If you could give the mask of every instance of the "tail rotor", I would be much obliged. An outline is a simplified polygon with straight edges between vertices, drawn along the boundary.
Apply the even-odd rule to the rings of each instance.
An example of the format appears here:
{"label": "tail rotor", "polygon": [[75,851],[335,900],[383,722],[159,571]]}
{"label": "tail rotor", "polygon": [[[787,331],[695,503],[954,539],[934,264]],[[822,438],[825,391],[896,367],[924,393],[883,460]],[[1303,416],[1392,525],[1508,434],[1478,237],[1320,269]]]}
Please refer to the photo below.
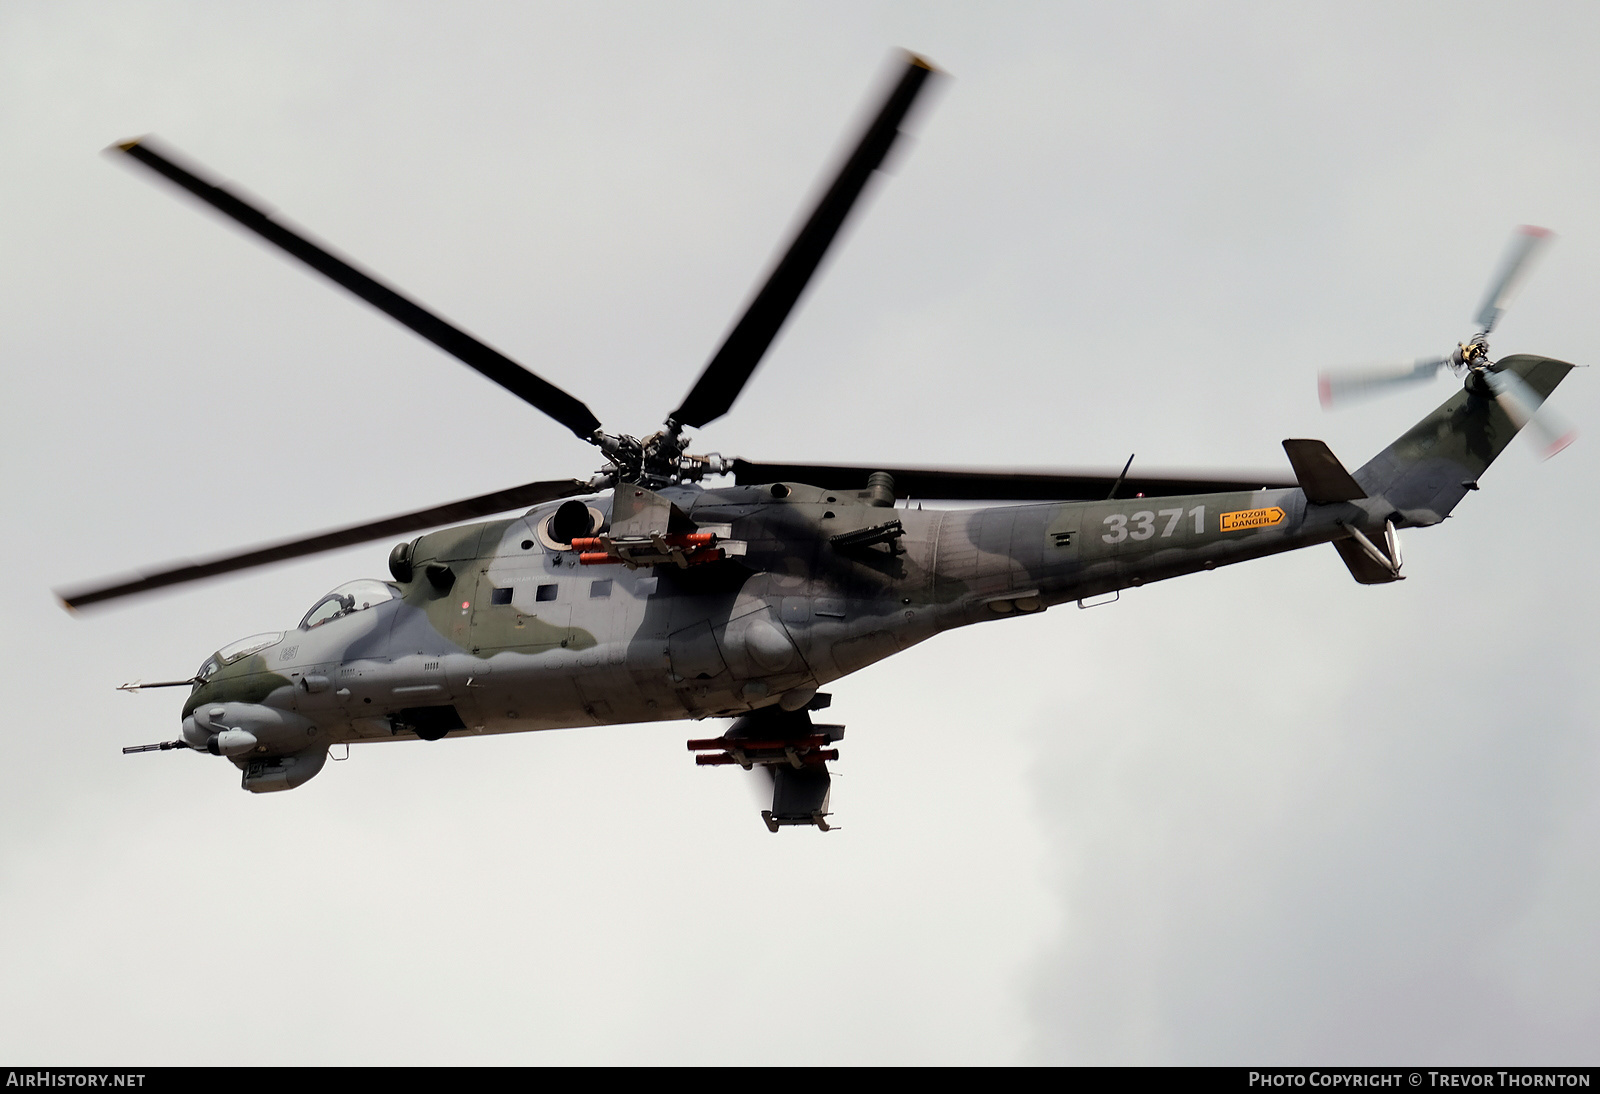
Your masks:
{"label": "tail rotor", "polygon": [[1445,366],[1464,379],[1469,390],[1494,399],[1519,430],[1528,425],[1543,440],[1543,457],[1548,459],[1571,443],[1576,434],[1547,411],[1541,412],[1542,398],[1513,372],[1499,370],[1489,356],[1487,336],[1499,322],[1554,236],[1548,229],[1531,226],[1518,227],[1474,317],[1478,330],[1447,356],[1420,358],[1410,362],[1324,370],[1319,376],[1319,397],[1325,409],[1396,388],[1432,379]]}

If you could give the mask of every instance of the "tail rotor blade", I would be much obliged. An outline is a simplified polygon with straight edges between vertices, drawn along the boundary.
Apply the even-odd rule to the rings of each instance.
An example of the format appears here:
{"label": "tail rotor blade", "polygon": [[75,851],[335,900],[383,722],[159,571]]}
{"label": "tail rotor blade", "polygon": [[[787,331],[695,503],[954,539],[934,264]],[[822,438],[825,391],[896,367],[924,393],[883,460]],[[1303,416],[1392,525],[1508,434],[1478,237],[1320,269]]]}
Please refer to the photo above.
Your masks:
{"label": "tail rotor blade", "polygon": [[1475,318],[1482,332],[1489,333],[1510,305],[1533,265],[1554,236],[1548,229],[1527,225],[1517,228],[1500,266],[1490,284],[1483,302]]}
{"label": "tail rotor blade", "polygon": [[1412,362],[1326,370],[1319,375],[1319,396],[1325,410],[1363,396],[1375,395],[1396,386],[1433,379],[1440,368],[1449,362],[1447,357],[1430,357],[1418,359]]}
{"label": "tail rotor blade", "polygon": [[1518,430],[1529,427],[1540,437],[1543,459],[1549,459],[1569,445],[1575,438],[1575,431],[1548,411],[1541,411],[1543,400],[1517,373],[1508,370],[1496,372],[1488,371],[1483,374],[1498,403]]}

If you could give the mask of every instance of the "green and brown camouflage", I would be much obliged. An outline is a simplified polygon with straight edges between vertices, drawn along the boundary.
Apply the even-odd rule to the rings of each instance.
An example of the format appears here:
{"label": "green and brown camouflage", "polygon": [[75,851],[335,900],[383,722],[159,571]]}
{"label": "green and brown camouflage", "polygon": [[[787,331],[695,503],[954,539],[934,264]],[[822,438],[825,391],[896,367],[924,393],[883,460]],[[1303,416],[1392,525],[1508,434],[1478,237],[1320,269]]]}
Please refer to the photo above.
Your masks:
{"label": "green and brown camouflage", "polygon": [[[1319,442],[1286,442],[1302,487],[1107,500],[940,509],[898,508],[881,484],[849,492],[791,483],[729,486],[623,487],[630,515],[653,503],[662,527],[717,529],[718,543],[743,552],[702,564],[584,564],[583,552],[551,533],[562,520],[610,536],[615,492],[536,507],[523,516],[432,532],[411,543],[393,581],[349,584],[366,603],[318,601],[334,609],[206,676],[184,707],[184,740],[203,749],[221,728],[249,731],[255,747],[232,756],[251,790],[299,785],[272,764],[294,754],[306,779],[330,744],[499,733],[678,719],[738,718],[755,727],[804,716],[823,686],[949,629],[1006,618],[1303,547],[1333,543],[1357,580],[1374,584],[1399,578],[1393,531],[1441,522],[1518,432],[1495,400],[1463,389],[1351,476]],[[1547,397],[1572,366],[1546,358],[1518,355],[1500,363]]]}
{"label": "green and brown camouflage", "polygon": [[245,703],[262,703],[278,689],[292,687],[294,682],[269,668],[264,658],[259,655],[251,655],[230,663],[221,665],[196,685],[183,706],[182,717],[189,717],[199,705],[227,701]]}
{"label": "green and brown camouflage", "polygon": [[[1353,474],[1320,440],[1284,441],[1294,478],[1265,482],[1053,472],[1024,473],[759,464],[689,453],[684,427],[701,428],[727,413],[757,368],[891,147],[934,68],[908,54],[870,123],[678,407],[647,437],[608,433],[586,404],[143,139],[117,145],[122,152],[595,445],[607,463],[591,480],[546,480],[201,561],[133,575],[61,596],[72,609],[323,551],[453,525],[393,548],[390,580],[349,581],[318,601],[293,630],[243,638],[207,661],[184,708],[182,740],[133,749],[188,747],[232,759],[249,791],[293,789],[320,771],[331,745],[703,718],[734,718],[722,736],[689,741],[698,763],[761,766],[774,776],[768,828],[807,823],[827,829],[828,772],[844,727],[812,724],[809,713],[828,705],[819,688],[949,629],[998,620],[1299,548],[1330,542],[1357,582],[1378,585],[1401,579],[1398,530],[1442,522],[1516,433],[1534,413],[1572,366],[1532,355],[1489,361],[1487,338],[1549,232],[1521,227],[1477,315],[1478,332],[1453,353],[1371,373],[1324,376],[1325,397],[1431,378],[1446,366],[1467,378],[1462,391]],[[895,476],[917,497],[986,502],[966,509],[896,506]],[[730,472],[736,485],[707,488],[701,481]],[[1548,429],[1554,452],[1571,435]],[[518,518],[461,523],[523,509]]]}

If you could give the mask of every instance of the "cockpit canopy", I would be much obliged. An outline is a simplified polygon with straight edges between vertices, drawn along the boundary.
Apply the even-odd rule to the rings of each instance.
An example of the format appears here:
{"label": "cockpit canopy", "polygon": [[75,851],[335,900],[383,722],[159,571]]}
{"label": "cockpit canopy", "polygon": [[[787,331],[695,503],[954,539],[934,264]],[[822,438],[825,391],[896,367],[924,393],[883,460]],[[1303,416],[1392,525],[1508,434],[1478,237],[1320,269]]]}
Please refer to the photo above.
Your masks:
{"label": "cockpit canopy", "polygon": [[[299,624],[299,630],[309,630],[329,621],[400,597],[400,589],[395,585],[374,579],[359,579],[338,586],[316,602]],[[205,682],[222,667],[278,644],[285,638],[284,632],[267,632],[238,640],[223,647],[206,660],[195,676],[196,682]]]}
{"label": "cockpit canopy", "polygon": [[216,672],[219,668],[261,651],[279,643],[284,638],[284,632],[268,632],[241,639],[224,646],[207,660],[196,675],[196,679],[203,682]]}
{"label": "cockpit canopy", "polygon": [[396,585],[373,579],[358,579],[338,586],[315,603],[298,625],[300,630],[310,630],[332,620],[400,597],[400,590]]}

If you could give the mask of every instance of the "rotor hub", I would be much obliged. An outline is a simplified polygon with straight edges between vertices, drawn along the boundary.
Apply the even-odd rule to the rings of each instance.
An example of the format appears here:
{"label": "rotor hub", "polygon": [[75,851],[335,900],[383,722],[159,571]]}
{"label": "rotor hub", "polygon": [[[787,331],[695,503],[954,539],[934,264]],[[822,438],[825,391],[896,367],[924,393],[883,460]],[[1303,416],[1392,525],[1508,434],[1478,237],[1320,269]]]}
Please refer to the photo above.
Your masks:
{"label": "rotor hub", "polygon": [[634,484],[653,489],[685,482],[695,482],[710,474],[720,474],[730,469],[733,464],[718,453],[695,455],[686,453],[688,438],[682,434],[680,425],[669,418],[665,428],[643,439],[625,435],[613,436],[596,431],[592,439],[609,460],[608,466],[598,473],[596,481],[605,480],[610,484],[623,483]]}
{"label": "rotor hub", "polygon": [[1488,345],[1484,334],[1480,333],[1467,343],[1458,343],[1458,347],[1452,356],[1452,365],[1459,369],[1464,368],[1477,371],[1493,363],[1488,358]]}

